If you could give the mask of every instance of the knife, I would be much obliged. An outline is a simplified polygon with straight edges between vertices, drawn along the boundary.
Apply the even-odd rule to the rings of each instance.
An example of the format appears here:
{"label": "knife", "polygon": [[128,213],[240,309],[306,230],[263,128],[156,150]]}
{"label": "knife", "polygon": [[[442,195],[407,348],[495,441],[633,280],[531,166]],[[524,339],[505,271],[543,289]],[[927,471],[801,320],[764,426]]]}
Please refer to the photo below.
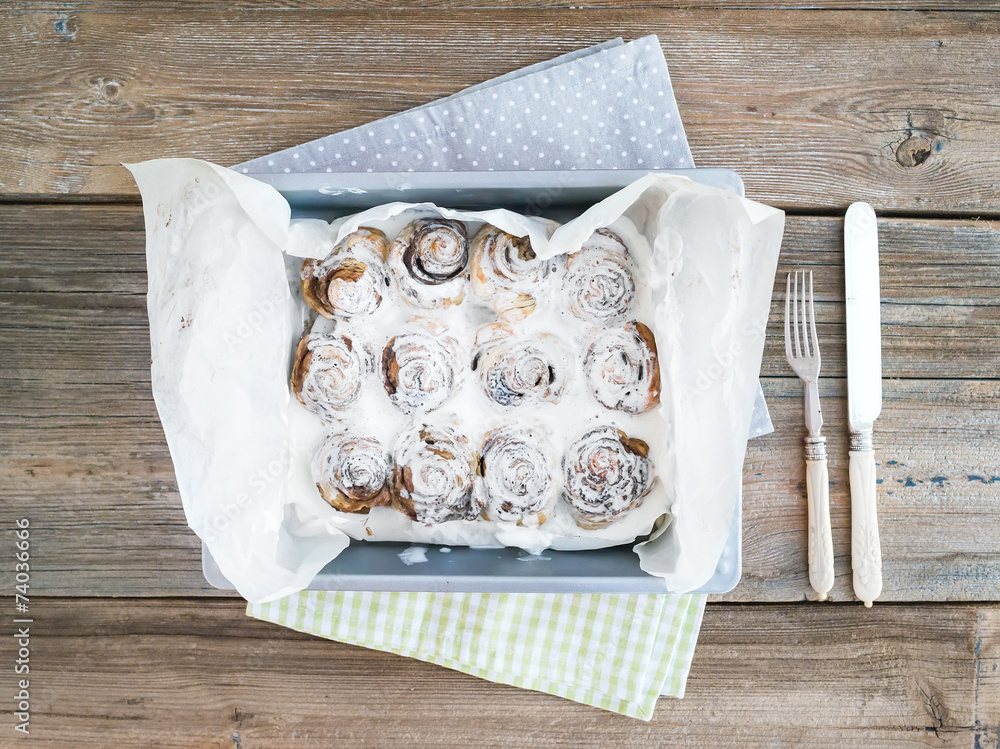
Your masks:
{"label": "knife", "polygon": [[845,260],[848,386],[850,437],[849,469],[851,493],[853,586],[856,596],[869,608],[882,591],[881,555],[876,504],[875,458],[873,448],[873,423],[880,413],[882,399],[879,272],[877,224],[875,213],[870,204],[859,202],[850,205],[845,218]]}

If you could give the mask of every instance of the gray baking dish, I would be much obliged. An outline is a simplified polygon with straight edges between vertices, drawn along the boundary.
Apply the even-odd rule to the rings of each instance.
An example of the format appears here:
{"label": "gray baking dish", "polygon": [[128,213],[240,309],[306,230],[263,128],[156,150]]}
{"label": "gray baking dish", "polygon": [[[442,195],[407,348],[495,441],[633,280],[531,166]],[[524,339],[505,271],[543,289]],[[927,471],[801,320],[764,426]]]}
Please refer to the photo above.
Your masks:
{"label": "gray baking dish", "polygon": [[[643,573],[631,544],[602,550],[565,552],[547,551],[535,556],[514,548],[488,549],[426,546],[426,562],[406,564],[400,554],[414,544],[354,542],[323,569],[308,587],[314,590],[513,592],[663,593],[668,591],[662,579]],[[505,207],[523,213],[565,221],[649,172],[573,170],[567,171],[403,173],[316,173],[248,175],[275,187],[290,202],[293,218],[322,218],[328,220],[389,202],[430,202],[447,207],[474,209]],[[727,543],[714,576],[697,592],[722,593],[734,589],[741,576],[742,517],[740,496]],[[698,182],[744,195],[742,179],[733,171],[720,169],[658,170],[658,172],[686,176]],[[232,584],[223,576],[207,547],[203,545],[203,569],[206,580],[217,589],[234,590]]]}

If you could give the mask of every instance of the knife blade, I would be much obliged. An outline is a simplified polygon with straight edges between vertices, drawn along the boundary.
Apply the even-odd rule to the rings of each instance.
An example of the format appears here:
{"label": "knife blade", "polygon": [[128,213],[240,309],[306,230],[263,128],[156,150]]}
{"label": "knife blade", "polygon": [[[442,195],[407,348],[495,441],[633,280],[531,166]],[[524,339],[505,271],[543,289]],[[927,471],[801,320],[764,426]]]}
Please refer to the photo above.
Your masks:
{"label": "knife blade", "polygon": [[868,203],[858,202],[850,206],[845,217],[845,265],[849,422],[851,431],[850,472],[852,519],[852,564],[855,595],[869,607],[882,592],[881,554],[876,504],[876,480],[872,432],[874,422],[881,413],[882,400],[879,268],[877,222],[874,211]]}

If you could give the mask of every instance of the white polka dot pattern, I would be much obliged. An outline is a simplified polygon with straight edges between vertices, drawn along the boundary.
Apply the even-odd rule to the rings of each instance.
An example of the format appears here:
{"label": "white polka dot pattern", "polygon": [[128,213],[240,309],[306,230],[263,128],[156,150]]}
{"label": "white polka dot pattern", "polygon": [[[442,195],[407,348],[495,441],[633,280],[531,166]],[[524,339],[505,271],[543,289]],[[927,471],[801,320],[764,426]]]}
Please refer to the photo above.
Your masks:
{"label": "white polka dot pattern", "polygon": [[649,36],[626,44],[617,39],[515,72],[413,110],[241,164],[236,169],[244,173],[447,171],[538,169],[594,169],[685,168],[693,165],[658,38]]}

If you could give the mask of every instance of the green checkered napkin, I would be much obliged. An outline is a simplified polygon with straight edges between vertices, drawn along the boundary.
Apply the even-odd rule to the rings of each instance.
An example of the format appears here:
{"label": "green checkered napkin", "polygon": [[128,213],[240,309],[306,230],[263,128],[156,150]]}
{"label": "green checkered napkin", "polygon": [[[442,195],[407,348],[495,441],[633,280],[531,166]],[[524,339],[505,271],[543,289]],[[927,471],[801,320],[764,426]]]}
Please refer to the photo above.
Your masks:
{"label": "green checkered napkin", "polygon": [[649,721],[659,695],[682,697],[705,605],[705,595],[597,594],[415,593],[303,591],[273,602],[247,606],[250,616],[323,637],[427,661],[493,681],[544,692]]}

